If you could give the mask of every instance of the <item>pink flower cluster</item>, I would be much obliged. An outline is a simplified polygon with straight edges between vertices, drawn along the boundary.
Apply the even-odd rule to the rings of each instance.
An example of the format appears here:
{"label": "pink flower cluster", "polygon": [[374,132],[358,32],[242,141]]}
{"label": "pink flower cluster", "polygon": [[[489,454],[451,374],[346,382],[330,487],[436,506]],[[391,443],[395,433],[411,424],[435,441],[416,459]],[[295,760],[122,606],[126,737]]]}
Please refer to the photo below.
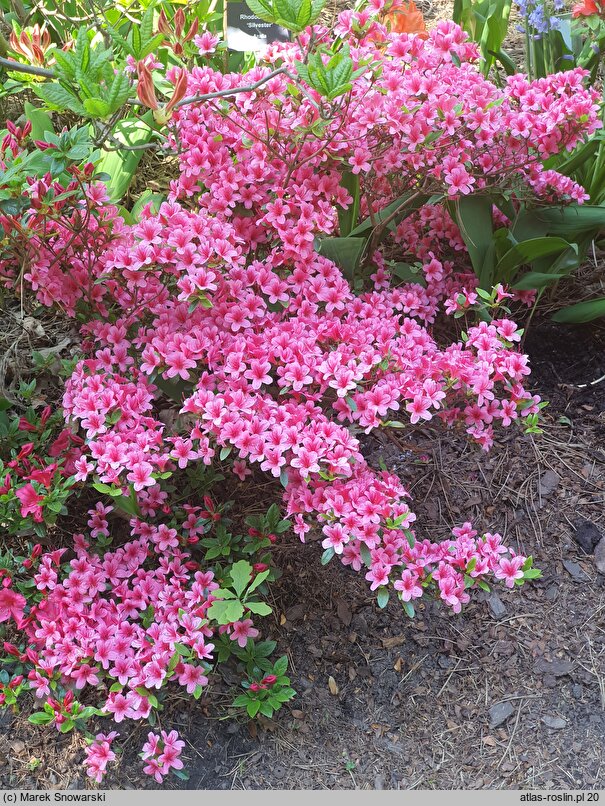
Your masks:
{"label": "pink flower cluster", "polygon": [[172,770],[182,770],[183,764],[180,755],[185,742],[179,739],[178,731],[173,730],[168,733],[162,729],[161,735],[152,732],[148,733],[148,740],[143,747],[142,757],[147,762],[144,768],[144,772],[153,777],[157,783],[162,783],[164,777]]}
{"label": "pink flower cluster", "polygon": [[112,731],[108,734],[98,733],[95,738],[95,741],[85,748],[86,760],[85,764],[87,775],[92,778],[95,782],[100,783],[107,771],[107,764],[115,760],[116,756],[115,752],[111,748],[111,742],[120,735],[117,731]]}
{"label": "pink flower cluster", "polygon": [[[33,606],[23,624],[33,648],[35,665],[28,675],[32,686],[39,698],[51,695],[51,681],[61,679],[78,690],[108,685],[102,709],[118,723],[125,718],[138,719],[147,717],[152,707],[152,692],[173,680],[190,693],[207,684],[208,662],[212,660],[214,645],[208,641],[214,633],[205,616],[218,586],[211,571],[202,572],[189,553],[180,550],[184,537],[176,538],[177,530],[161,523],[157,525],[132,519],[132,540],[100,557],[93,543],[82,534],[74,536],[75,556],[64,569],[60,567],[62,551],[42,555],[34,577],[37,590],[43,593],[41,601]],[[108,534],[107,516],[112,508],[99,504],[90,514],[91,536]]]}
{"label": "pink flower cluster", "polygon": [[[425,176],[430,189],[451,192],[453,178],[471,170],[474,188],[537,182],[541,158],[570,147],[598,126],[594,94],[582,87],[582,73],[575,70],[530,84],[516,76],[503,91],[486,81],[467,60],[475,54],[458,27],[442,22],[426,41],[404,35],[386,36],[379,27],[355,43],[355,58],[381,57],[383,70],[364,74],[354,85],[344,131],[336,116],[320,139],[312,130],[315,108],[305,96],[285,92],[289,79],[278,75],[256,92],[239,94],[227,112],[220,104],[187,105],[174,113],[182,173],[157,215],[147,207],[139,223],[123,230],[102,256],[103,270],[116,313],[110,321],[94,320],[85,326],[92,357],[79,365],[66,385],[65,415],[85,432],[88,451],[77,463],[79,481],[91,477],[135,491],[146,505],[160,506],[158,475],[233,452],[235,472],[243,479],[254,464],[284,483],[287,507],[302,538],[314,522],[322,526],[324,546],[350,565],[357,564],[362,543],[372,552],[369,574],[385,580],[385,570],[407,566],[405,529],[414,521],[401,483],[390,474],[377,475],[365,464],[355,432],[368,432],[397,418],[415,424],[436,418],[460,428],[487,450],[493,442],[495,428],[538,411],[538,399],[523,388],[528,359],[513,348],[520,337],[513,322],[503,318],[469,328],[464,340],[441,348],[428,330],[443,301],[473,296],[473,278],[456,270],[456,253],[463,254],[463,240],[442,206],[426,205],[394,229],[393,247],[414,253],[422,264],[427,287],[411,283],[392,288],[384,253],[375,251],[374,288],[356,296],[337,265],[314,252],[314,237],[336,230],[339,210],[350,202],[340,180],[347,166],[358,169],[367,210],[376,209],[398,193],[413,190],[417,176]],[[227,89],[242,81],[241,76],[223,76],[206,67],[191,70],[190,93]],[[172,433],[153,411],[157,386],[181,400],[180,427]],[[292,67],[301,54],[293,44],[277,50]],[[259,79],[265,68],[256,68],[247,80]]]}

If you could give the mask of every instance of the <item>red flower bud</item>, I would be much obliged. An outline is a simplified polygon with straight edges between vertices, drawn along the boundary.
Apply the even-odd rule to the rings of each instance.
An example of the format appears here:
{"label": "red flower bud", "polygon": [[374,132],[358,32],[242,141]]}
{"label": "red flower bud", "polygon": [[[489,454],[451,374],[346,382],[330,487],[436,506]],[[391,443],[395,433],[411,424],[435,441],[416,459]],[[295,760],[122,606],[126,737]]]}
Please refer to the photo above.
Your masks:
{"label": "red flower bud", "polygon": [[31,454],[34,449],[34,444],[30,442],[24,445],[23,445],[16,458],[19,462],[30,454]]}
{"label": "red flower bud", "polygon": [[143,105],[153,110],[157,110],[159,107],[153,83],[152,73],[143,61],[138,61],[137,66],[138,83],[137,86],[137,96]]}
{"label": "red flower bud", "polygon": [[24,677],[23,675],[17,675],[11,680],[9,684],[9,688],[14,689],[23,681]]}
{"label": "red flower bud", "polygon": [[261,573],[266,570],[267,570],[269,566],[267,564],[263,563],[257,563],[253,564],[253,570],[257,573]]}
{"label": "red flower bud", "polygon": [[4,651],[8,654],[15,657],[21,658],[21,653],[19,649],[13,644],[8,642],[4,642],[3,647]]}

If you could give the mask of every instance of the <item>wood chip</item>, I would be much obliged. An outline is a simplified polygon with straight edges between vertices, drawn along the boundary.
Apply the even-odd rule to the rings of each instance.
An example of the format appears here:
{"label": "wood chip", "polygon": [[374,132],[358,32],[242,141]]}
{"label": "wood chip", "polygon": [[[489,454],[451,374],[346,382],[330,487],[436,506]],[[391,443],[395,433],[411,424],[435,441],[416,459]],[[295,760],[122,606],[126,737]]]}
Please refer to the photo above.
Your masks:
{"label": "wood chip", "polygon": [[328,687],[331,695],[335,696],[339,694],[339,688],[333,676],[330,675],[328,678]]}
{"label": "wood chip", "polygon": [[384,648],[388,649],[404,645],[406,642],[406,636],[402,635],[386,638],[382,639],[382,644]]}

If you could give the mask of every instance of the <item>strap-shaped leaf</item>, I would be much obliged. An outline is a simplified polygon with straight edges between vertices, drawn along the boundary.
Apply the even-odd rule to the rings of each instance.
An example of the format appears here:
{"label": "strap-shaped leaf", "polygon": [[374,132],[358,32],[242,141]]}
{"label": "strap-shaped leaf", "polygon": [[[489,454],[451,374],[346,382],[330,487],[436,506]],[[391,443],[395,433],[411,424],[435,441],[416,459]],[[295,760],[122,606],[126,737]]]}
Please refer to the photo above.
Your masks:
{"label": "strap-shaped leaf", "polygon": [[341,186],[345,188],[354,199],[347,209],[339,208],[338,212],[339,224],[339,229],[341,237],[347,237],[351,232],[359,215],[360,191],[359,174],[354,174],[349,170],[343,173],[341,181]]}
{"label": "strap-shaped leaf", "polygon": [[362,238],[329,237],[320,239],[317,249],[318,253],[330,259],[339,266],[345,275],[349,280],[353,280],[357,269],[366,247],[366,240]]}
{"label": "strap-shaped leaf", "polygon": [[566,276],[565,274],[559,274],[535,272],[527,272],[520,280],[513,285],[513,288],[519,290],[529,290],[545,288],[552,285],[560,279]]}
{"label": "strap-shaped leaf", "polygon": [[577,251],[577,246],[559,237],[551,237],[547,236],[520,242],[507,251],[497,264],[496,271],[497,276],[509,273],[523,265],[528,264],[537,259],[560,253],[569,249]]}
{"label": "strap-shaped leaf", "polygon": [[605,298],[595,298],[595,299],[569,306],[559,311],[553,315],[552,319],[556,322],[573,324],[589,322],[601,317],[605,317]]}
{"label": "strap-shaped leaf", "polygon": [[462,197],[455,201],[448,202],[448,209],[459,227],[470,257],[473,268],[479,280],[480,287],[487,288],[492,286],[494,245],[493,236],[493,222],[492,211],[493,201],[491,197],[477,194]]}

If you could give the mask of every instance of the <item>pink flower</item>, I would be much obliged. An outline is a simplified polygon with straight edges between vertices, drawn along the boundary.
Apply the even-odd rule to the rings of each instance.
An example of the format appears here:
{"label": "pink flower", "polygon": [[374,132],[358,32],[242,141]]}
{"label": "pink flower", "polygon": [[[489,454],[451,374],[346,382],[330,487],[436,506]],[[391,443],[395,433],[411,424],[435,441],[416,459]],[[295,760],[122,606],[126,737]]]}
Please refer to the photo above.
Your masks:
{"label": "pink flower", "polygon": [[402,601],[407,602],[414,598],[420,598],[423,594],[422,587],[417,584],[418,576],[408,569],[405,569],[402,573],[401,578],[394,582],[394,588],[400,592]]}
{"label": "pink flower", "polygon": [[0,590],[0,624],[12,617],[20,628],[23,622],[24,616],[24,608],[26,604],[26,598],[21,594],[16,592],[9,587],[2,587]]}
{"label": "pink flower", "polygon": [[509,559],[505,558],[501,558],[498,566],[495,571],[495,578],[504,580],[506,587],[513,588],[517,579],[522,579],[524,575],[522,568],[527,558],[519,555]]}
{"label": "pink flower", "polygon": [[259,636],[259,631],[253,627],[253,623],[251,619],[244,619],[246,620],[234,622],[231,626],[231,630],[230,639],[237,642],[241,648],[245,648],[249,638],[253,639]]}
{"label": "pink flower", "polygon": [[42,522],[43,519],[41,503],[45,498],[37,492],[31,483],[29,483],[16,490],[16,495],[22,504],[20,509],[22,517],[25,517],[29,514],[33,514],[35,522]]}

